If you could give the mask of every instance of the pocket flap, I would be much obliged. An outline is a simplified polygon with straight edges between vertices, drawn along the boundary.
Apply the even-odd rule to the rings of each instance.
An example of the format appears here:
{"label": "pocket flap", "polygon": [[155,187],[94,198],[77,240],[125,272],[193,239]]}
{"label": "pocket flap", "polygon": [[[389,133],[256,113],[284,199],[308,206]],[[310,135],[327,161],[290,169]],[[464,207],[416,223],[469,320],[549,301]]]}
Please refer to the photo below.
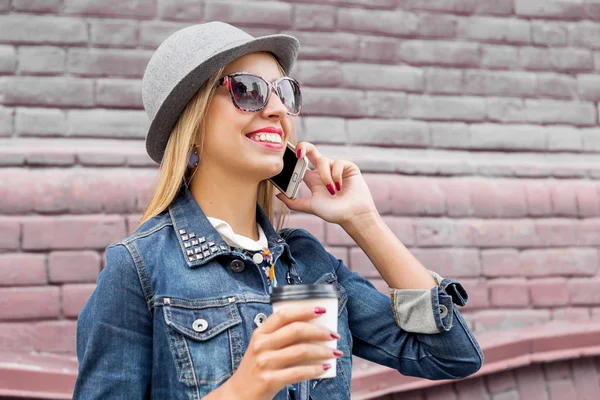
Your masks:
{"label": "pocket flap", "polygon": [[171,299],[170,304],[163,306],[165,322],[176,331],[192,339],[202,341],[208,340],[227,329],[241,323],[241,319],[236,304],[227,299],[217,300],[212,300],[204,302],[187,302],[179,304]]}

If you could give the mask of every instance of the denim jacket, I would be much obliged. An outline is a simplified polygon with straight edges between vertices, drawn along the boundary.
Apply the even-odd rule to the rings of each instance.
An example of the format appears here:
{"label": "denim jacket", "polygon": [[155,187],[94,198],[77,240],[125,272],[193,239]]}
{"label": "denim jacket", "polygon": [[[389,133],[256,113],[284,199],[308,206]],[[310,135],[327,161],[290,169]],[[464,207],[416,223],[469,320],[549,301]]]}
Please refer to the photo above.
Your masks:
{"label": "denim jacket", "polygon": [[[252,259],[243,253],[233,252],[213,227],[189,191],[185,186],[166,211],[146,222],[133,235],[106,248],[106,266],[99,275],[96,288],[81,312],[77,323],[77,350],[79,373],[75,386],[74,399],[200,399],[228,380],[238,367],[255,329],[272,313],[266,278]],[[352,354],[395,369],[403,374],[431,379],[459,379],[475,372],[482,366],[483,357],[479,346],[456,307],[466,302],[466,294],[458,282],[440,278],[435,288],[411,297],[409,292],[390,288],[391,298],[381,293],[367,280],[349,269],[327,251],[315,237],[302,229],[286,229],[276,232],[261,208],[257,204],[257,221],[265,232],[275,264],[278,285],[286,284],[288,271],[293,267],[304,283],[327,283],[336,285],[340,292],[338,318],[338,347],[344,354],[337,362],[336,378],[299,382],[296,398],[301,400],[350,399]],[[405,308],[410,301],[429,304],[429,311],[418,307]],[[283,389],[273,399],[288,400],[287,389]],[[411,325],[436,334],[406,331]],[[418,320],[435,322],[413,323]]]}

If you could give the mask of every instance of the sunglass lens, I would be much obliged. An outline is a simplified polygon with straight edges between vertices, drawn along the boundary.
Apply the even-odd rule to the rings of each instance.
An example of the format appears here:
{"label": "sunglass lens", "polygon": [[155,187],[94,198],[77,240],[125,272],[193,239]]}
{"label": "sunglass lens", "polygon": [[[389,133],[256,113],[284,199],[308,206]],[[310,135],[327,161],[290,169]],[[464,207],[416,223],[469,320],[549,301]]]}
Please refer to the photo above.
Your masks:
{"label": "sunglass lens", "polygon": [[265,104],[268,92],[267,84],[259,78],[248,75],[238,75],[231,78],[231,87],[234,100],[239,107],[247,111],[255,111],[261,109]]}
{"label": "sunglass lens", "polygon": [[277,88],[279,97],[290,113],[295,114],[299,112],[301,104],[301,97],[299,88],[296,82],[290,79],[283,79],[279,84]]}

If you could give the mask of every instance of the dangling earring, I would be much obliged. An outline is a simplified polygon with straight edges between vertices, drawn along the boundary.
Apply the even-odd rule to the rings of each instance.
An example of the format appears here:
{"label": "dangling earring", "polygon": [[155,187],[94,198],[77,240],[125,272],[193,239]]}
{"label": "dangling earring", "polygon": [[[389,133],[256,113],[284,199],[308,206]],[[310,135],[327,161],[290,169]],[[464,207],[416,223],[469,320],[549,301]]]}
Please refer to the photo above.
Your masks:
{"label": "dangling earring", "polygon": [[188,169],[192,169],[193,168],[198,164],[199,160],[199,155],[197,154],[195,148],[188,153],[188,165],[187,163]]}

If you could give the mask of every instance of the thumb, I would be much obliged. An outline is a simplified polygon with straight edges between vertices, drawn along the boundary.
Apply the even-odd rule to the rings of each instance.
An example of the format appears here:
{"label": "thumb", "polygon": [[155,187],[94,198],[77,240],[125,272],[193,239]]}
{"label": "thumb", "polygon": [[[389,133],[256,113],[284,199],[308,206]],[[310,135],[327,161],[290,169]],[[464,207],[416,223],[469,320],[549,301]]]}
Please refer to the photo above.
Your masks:
{"label": "thumb", "polygon": [[309,199],[303,198],[288,199],[283,193],[280,193],[275,196],[286,205],[290,210],[304,212],[309,212],[310,209],[309,204]]}

